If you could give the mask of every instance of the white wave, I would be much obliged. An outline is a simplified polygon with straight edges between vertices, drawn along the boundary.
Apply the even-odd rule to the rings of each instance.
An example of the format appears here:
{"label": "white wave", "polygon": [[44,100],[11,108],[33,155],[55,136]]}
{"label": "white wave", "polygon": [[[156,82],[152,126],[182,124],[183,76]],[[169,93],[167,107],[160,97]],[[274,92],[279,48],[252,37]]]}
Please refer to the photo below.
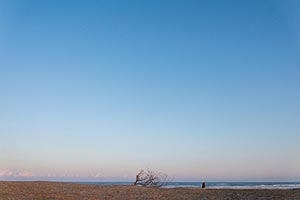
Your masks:
{"label": "white wave", "polygon": [[185,188],[187,187],[190,188],[198,188],[201,186],[193,185],[165,185],[167,186],[163,186],[163,188],[183,188],[181,187]]}
{"label": "white wave", "polygon": [[[213,185],[207,185],[206,188],[217,189],[296,189],[300,188],[300,183],[287,183],[277,184],[279,183],[273,184],[261,184],[237,185],[232,185],[224,183],[219,183],[221,184]],[[182,187],[187,188],[185,187],[194,188],[201,188],[201,185],[180,184],[173,184],[175,185],[169,184],[171,185],[164,186],[164,188],[180,188]]]}
{"label": "white wave", "polygon": [[300,188],[300,184],[281,184],[267,185],[263,184],[261,185],[252,185],[234,186],[209,186],[206,188],[219,189],[293,189]]}

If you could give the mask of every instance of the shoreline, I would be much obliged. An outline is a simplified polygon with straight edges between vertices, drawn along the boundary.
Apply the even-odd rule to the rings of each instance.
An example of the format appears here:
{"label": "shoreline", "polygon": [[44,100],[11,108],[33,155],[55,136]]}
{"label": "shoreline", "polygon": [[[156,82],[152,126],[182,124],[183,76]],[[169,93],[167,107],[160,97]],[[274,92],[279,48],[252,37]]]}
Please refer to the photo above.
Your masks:
{"label": "shoreline", "polygon": [[155,188],[151,187],[147,188],[130,185],[118,185],[108,186],[76,183],[62,182],[38,181],[0,181],[0,200],[9,199],[17,200],[34,199],[56,199],[60,200],[65,199],[75,200],[84,199],[152,199],[220,199],[230,199],[234,200],[243,199],[287,199],[300,199],[300,188],[296,189],[219,189],[207,188],[205,189],[188,187],[172,188]]}
{"label": "shoreline", "polygon": [[[300,189],[300,182],[206,182],[206,189],[284,189],[282,190],[289,189]],[[65,183],[71,183],[88,185],[109,186],[128,186],[133,185],[133,181],[81,181],[59,180],[13,180],[15,181],[8,180],[4,180],[2,181],[11,182],[42,182]],[[175,181],[171,182],[166,185],[162,186],[162,188],[202,188],[201,186],[202,182],[194,182]]]}

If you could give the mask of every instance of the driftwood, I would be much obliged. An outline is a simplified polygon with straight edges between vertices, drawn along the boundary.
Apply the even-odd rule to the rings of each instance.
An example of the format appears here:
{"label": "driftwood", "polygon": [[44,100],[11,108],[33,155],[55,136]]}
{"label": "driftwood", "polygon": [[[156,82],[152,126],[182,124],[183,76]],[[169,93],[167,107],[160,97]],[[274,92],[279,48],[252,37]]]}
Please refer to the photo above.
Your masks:
{"label": "driftwood", "polygon": [[134,183],[134,185],[144,186],[151,187],[161,187],[167,184],[168,182],[168,176],[164,174],[150,170],[149,169],[145,170],[142,169],[136,176],[136,180]]}

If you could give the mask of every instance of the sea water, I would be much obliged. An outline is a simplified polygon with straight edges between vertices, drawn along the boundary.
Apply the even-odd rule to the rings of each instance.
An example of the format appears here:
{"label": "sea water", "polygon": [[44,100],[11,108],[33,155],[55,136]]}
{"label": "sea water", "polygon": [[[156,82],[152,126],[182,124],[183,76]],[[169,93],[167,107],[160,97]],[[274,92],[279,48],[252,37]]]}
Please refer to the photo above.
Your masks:
{"label": "sea water", "polygon": [[[300,189],[300,182],[206,182],[206,188],[219,189],[271,189]],[[200,182],[171,182],[166,185],[163,187],[168,188],[189,187],[201,187],[202,183]],[[81,182],[79,183],[84,184],[105,185],[132,185],[132,182]]]}
{"label": "sea water", "polygon": [[[220,189],[224,188],[225,189],[291,189],[300,188],[300,182],[206,182],[206,188],[211,188]],[[170,183],[170,185],[165,186],[171,188],[174,187],[201,187],[202,182],[175,182],[174,183]]]}

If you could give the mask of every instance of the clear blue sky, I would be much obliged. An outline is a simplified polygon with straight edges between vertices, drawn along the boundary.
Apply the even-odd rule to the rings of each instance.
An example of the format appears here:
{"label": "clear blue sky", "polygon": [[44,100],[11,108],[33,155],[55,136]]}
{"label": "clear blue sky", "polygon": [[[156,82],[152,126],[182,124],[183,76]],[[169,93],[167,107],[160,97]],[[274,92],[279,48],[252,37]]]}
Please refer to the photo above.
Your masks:
{"label": "clear blue sky", "polygon": [[126,1],[50,1],[29,1],[0,0],[0,175],[0,179],[28,178],[98,180],[131,180],[139,169],[148,167],[165,172],[177,180],[225,180],[300,181],[300,4],[298,0],[198,1],[142,1],[138,0]]}

